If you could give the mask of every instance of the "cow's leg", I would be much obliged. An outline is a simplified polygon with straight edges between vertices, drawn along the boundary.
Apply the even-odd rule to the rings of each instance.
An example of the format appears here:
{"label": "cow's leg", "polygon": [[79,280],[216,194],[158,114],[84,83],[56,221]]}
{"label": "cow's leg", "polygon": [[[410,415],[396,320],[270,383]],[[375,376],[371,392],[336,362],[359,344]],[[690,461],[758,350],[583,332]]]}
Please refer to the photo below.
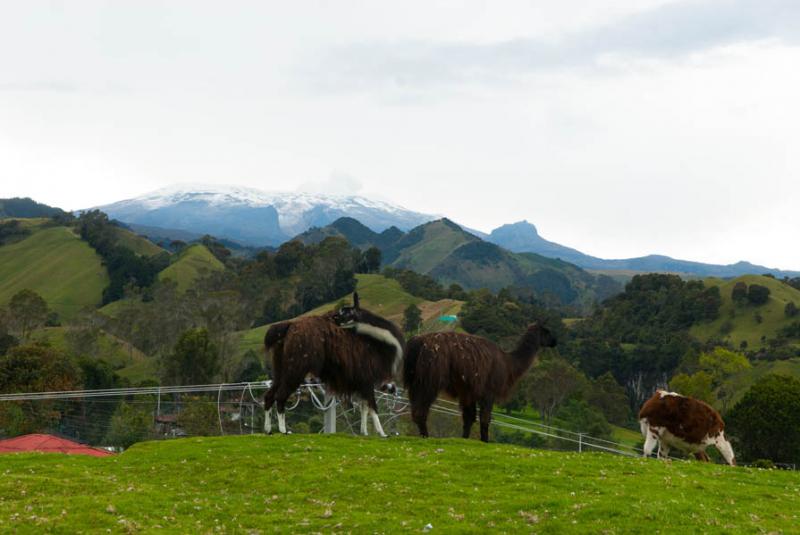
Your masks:
{"label": "cow's leg", "polygon": [[462,437],[466,439],[470,437],[472,426],[476,420],[477,408],[476,402],[466,403],[461,402],[461,407],[463,424],[462,431]]}
{"label": "cow's leg", "polygon": [[693,454],[696,460],[703,462],[710,462],[710,458],[708,456],[705,451],[698,451]]}
{"label": "cow's leg", "polygon": [[667,460],[669,459],[669,455],[670,449],[669,445],[664,442],[663,440],[659,440],[659,444],[657,456],[662,459]]}
{"label": "cow's leg", "polygon": [[714,444],[729,465],[736,466],[735,458],[733,450],[729,441],[725,440],[724,433],[721,432],[715,439]]}
{"label": "cow's leg", "polygon": [[480,401],[480,412],[479,416],[480,420],[480,440],[489,443],[489,427],[491,420],[493,405],[493,399],[485,399]]}
{"label": "cow's leg", "polygon": [[645,436],[646,438],[643,448],[643,456],[648,457],[651,455],[654,448],[659,443],[658,438],[656,434],[649,430],[648,430]]}

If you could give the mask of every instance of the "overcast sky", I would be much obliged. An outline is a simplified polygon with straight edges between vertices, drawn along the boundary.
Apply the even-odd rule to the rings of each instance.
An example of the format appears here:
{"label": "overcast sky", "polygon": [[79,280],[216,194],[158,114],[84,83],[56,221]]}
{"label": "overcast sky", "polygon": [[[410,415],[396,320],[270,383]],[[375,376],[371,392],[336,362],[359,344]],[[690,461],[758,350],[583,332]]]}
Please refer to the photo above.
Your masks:
{"label": "overcast sky", "polygon": [[557,2],[444,2],[431,0],[392,2],[177,2],[39,2],[3,2],[0,24],[0,197],[27,196],[68,210],[112,202],[180,182],[235,184],[271,190],[309,189],[382,198],[421,212],[442,214],[484,232],[502,224],[527,218],[547,238],[597,256],[616,259],[655,253],[708,262],[728,263],[743,259],[783,269],[800,269],[800,2],[793,0],[668,1],[662,0],[561,0]]}

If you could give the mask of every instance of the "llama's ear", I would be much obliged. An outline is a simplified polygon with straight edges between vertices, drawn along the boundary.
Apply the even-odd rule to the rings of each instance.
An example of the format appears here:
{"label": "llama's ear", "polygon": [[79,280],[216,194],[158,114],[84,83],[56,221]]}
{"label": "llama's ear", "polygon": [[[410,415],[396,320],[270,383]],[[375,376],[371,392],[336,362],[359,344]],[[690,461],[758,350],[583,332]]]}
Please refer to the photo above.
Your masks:
{"label": "llama's ear", "polygon": [[359,309],[360,307],[359,297],[357,292],[354,292],[353,295],[353,304],[354,308]]}

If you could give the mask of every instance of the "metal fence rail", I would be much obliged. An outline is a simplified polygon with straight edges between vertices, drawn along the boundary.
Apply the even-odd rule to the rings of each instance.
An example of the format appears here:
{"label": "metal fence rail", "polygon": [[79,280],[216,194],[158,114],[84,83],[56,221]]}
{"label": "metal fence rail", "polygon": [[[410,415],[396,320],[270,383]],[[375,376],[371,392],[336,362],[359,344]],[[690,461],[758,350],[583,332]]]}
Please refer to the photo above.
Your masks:
{"label": "metal fence rail", "polygon": [[[108,389],[0,394],[0,402],[71,401],[91,401],[95,406],[99,403],[116,403],[123,399],[132,399],[129,403],[155,403],[155,415],[161,415],[162,408],[176,403],[167,399],[186,395],[215,395],[215,401],[192,401],[196,403],[215,403],[219,430],[221,434],[227,433],[222,419],[235,415],[238,408],[238,433],[257,432],[255,424],[256,412],[263,407],[261,399],[263,392],[271,385],[271,381],[194,385],[138,387]],[[511,415],[496,414],[491,423],[495,427],[544,437],[552,442],[560,442],[581,452],[591,450],[630,456],[642,455],[642,451],[629,445]],[[337,416],[341,417],[347,429],[354,434],[358,431],[351,420],[357,410],[356,406],[346,407],[337,398],[327,395],[322,384],[305,382],[298,390],[298,395],[287,409],[294,410],[299,405],[301,397],[306,396],[314,408],[325,415],[323,432],[335,432]],[[381,420],[386,424],[391,424],[408,414],[409,401],[399,388],[395,395],[376,390],[376,397],[381,408]],[[440,399],[431,408],[432,412],[459,418],[461,414],[457,403]],[[78,420],[75,416],[64,415],[65,422],[74,423]],[[145,401],[136,401],[137,397],[150,397]]]}

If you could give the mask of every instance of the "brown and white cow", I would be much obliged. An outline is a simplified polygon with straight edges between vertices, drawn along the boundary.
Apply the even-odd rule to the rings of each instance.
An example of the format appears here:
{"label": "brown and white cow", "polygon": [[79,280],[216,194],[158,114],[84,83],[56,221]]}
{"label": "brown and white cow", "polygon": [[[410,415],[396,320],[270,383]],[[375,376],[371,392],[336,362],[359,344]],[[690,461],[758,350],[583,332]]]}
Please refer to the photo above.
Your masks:
{"label": "brown and white cow", "polygon": [[724,422],[717,411],[703,401],[658,389],[655,394],[643,405],[639,413],[639,419],[642,433],[645,438],[644,457],[649,456],[658,442],[658,457],[666,459],[672,447],[694,455],[697,459],[708,461],[705,449],[710,445],[714,445],[730,465],[735,465],[734,453],[730,444],[724,437]]}

